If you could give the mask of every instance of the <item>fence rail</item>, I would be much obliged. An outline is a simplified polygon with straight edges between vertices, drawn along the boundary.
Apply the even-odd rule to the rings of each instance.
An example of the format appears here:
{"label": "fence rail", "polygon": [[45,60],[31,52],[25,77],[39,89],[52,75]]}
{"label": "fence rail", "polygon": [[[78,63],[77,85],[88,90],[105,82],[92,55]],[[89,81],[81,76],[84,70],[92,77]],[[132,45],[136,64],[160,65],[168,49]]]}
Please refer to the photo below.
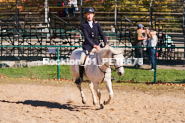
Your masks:
{"label": "fence rail", "polygon": [[[76,48],[80,48],[82,46],[0,46],[0,48],[6,48],[10,47],[17,48],[22,48],[26,47],[30,48],[34,47],[33,48],[37,47],[40,48],[46,47],[44,48],[48,47],[52,47],[57,48],[57,54],[56,52],[57,56],[57,73],[58,79],[60,79],[59,66],[60,53],[59,48],[72,47]],[[157,59],[158,59],[157,54],[158,50],[157,52],[157,48],[169,48],[171,47],[161,46],[152,47],[150,46],[141,46],[143,47],[139,46],[115,46],[115,48],[155,48],[155,61],[154,76],[154,83],[156,83],[157,69]],[[185,49],[185,47],[173,47],[176,48],[181,48]],[[13,56],[16,57],[18,56]]]}

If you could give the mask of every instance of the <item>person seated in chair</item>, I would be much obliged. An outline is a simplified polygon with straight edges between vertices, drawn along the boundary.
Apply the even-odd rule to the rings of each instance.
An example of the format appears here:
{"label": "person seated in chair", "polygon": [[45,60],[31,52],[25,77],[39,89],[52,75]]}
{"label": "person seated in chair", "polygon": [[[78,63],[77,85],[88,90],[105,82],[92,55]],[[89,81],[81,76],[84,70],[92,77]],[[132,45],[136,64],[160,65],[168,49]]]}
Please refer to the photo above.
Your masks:
{"label": "person seated in chair", "polygon": [[75,17],[75,12],[78,11],[77,0],[68,0],[65,5],[66,7],[70,7],[69,8],[65,8],[66,16],[67,17],[69,17],[69,11],[72,12],[72,17]]}
{"label": "person seated in chair", "polygon": [[[164,46],[165,44],[164,43],[165,35],[164,35],[162,30],[160,30],[158,34],[158,41],[157,46]],[[162,53],[162,49],[164,48],[159,48],[158,52],[159,54],[160,57]]]}
{"label": "person seated in chair", "polygon": [[75,82],[76,84],[80,84],[81,83],[83,79],[83,75],[84,67],[81,65],[84,65],[84,62],[86,55],[90,53],[93,48],[98,49],[96,50],[100,50],[103,47],[100,42],[98,38],[98,35],[99,33],[104,42],[105,46],[105,47],[109,47],[107,40],[105,36],[105,34],[104,34],[99,22],[94,20],[94,18],[93,20],[95,14],[93,13],[95,12],[93,8],[92,7],[88,7],[86,8],[85,9],[85,15],[86,19],[85,23],[82,24],[81,27],[82,32],[85,38],[85,40],[82,44],[83,52],[82,50],[80,61],[81,62],[79,66],[79,80],[78,78]]}

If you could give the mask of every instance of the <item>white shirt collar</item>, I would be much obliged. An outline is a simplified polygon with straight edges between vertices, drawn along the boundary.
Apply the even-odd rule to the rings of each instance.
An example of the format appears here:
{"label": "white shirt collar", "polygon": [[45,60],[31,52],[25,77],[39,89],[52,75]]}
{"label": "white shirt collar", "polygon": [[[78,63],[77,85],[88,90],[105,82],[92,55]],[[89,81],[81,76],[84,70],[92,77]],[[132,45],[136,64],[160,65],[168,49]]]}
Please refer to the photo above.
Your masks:
{"label": "white shirt collar", "polygon": [[89,24],[92,29],[93,27],[93,19],[92,21],[88,21],[87,19],[87,21]]}
{"label": "white shirt collar", "polygon": [[93,23],[93,19],[92,21],[87,20],[88,23]]}

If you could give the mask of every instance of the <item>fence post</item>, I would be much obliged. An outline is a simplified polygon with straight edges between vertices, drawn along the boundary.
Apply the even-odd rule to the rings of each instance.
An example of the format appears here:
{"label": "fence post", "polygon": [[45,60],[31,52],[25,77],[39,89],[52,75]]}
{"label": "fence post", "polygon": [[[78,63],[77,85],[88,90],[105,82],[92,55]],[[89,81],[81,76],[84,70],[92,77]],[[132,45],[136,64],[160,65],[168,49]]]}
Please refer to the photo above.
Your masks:
{"label": "fence post", "polygon": [[60,75],[59,62],[59,48],[57,46],[57,79],[60,79]]}
{"label": "fence post", "polygon": [[[18,22],[19,24],[18,19],[18,1],[16,0],[15,11],[15,16],[16,28],[17,32],[19,32],[19,30],[18,25],[19,27]],[[18,36],[19,37],[19,33]],[[18,39],[19,39],[20,38],[18,38]]]}
{"label": "fence post", "polygon": [[49,24],[48,23],[48,14],[49,10],[48,5],[48,0],[45,0],[44,2],[45,14],[45,23]]}
{"label": "fence post", "polygon": [[[81,0],[80,3],[80,25],[82,25],[83,21],[83,7],[82,9],[83,4],[83,0]],[[80,27],[79,26],[79,28],[80,28]]]}
{"label": "fence post", "polygon": [[155,47],[155,62],[154,75],[154,85],[156,82],[156,77],[157,65],[157,47]]}
{"label": "fence post", "polygon": [[[185,0],[184,0],[183,7],[183,29],[184,41],[184,48],[185,46]],[[184,58],[185,56],[185,47],[184,49]]]}
{"label": "fence post", "polygon": [[117,0],[115,0],[115,28],[117,25]]}
{"label": "fence post", "polygon": [[153,29],[152,18],[153,13],[152,10],[152,0],[150,0],[150,29]]}

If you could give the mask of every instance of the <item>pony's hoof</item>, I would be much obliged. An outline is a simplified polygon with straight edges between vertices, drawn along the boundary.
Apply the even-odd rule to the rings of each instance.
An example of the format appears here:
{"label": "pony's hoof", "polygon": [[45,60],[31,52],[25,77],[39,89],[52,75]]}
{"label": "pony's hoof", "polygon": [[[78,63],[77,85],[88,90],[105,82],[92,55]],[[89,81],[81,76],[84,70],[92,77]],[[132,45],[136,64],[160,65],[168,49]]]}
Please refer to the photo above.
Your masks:
{"label": "pony's hoof", "polygon": [[85,104],[86,104],[86,101],[82,100],[82,103]]}
{"label": "pony's hoof", "polygon": [[107,105],[109,103],[106,101],[104,101],[104,105]]}
{"label": "pony's hoof", "polygon": [[93,101],[93,105],[96,105],[96,102]]}
{"label": "pony's hoof", "polygon": [[100,109],[104,109],[104,105],[102,104],[100,104]]}

